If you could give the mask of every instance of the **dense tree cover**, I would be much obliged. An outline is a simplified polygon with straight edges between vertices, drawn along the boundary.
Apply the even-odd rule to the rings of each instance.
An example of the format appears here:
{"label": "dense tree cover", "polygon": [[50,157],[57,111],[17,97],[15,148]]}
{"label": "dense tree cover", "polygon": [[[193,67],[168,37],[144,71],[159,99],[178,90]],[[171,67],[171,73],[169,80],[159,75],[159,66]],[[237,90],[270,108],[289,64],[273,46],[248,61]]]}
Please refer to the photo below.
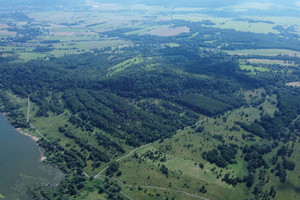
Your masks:
{"label": "dense tree cover", "polygon": [[29,192],[30,197],[35,200],[44,199],[58,199],[56,198],[63,199],[67,199],[71,197],[69,196],[74,196],[78,195],[80,190],[83,188],[86,181],[85,177],[79,174],[69,176],[64,179],[60,183],[56,188],[49,186],[42,186],[35,189]]}
{"label": "dense tree cover", "polygon": [[[24,98],[28,98],[38,106],[36,117],[47,117],[51,114],[58,115],[64,113],[67,108],[71,113],[68,121],[76,127],[88,133],[86,137],[73,133],[67,126],[58,127],[58,131],[69,140],[75,141],[75,146],[61,146],[58,140],[40,140],[39,145],[45,149],[48,162],[52,163],[64,171],[70,177],[81,175],[83,169],[89,161],[94,169],[100,167],[102,163],[110,161],[110,156],[124,153],[124,144],[135,146],[172,136],[177,130],[193,124],[197,121],[199,114],[215,115],[225,111],[245,104],[240,94],[241,88],[255,88],[257,80],[247,77],[242,80],[243,72],[238,69],[235,58],[219,53],[203,52],[195,58],[197,50],[181,50],[160,49],[150,45],[148,49],[126,48],[123,52],[106,53],[112,49],[96,50],[92,53],[54,58],[48,61],[32,61],[25,63],[15,63],[1,62],[0,67],[0,87],[4,90],[9,90],[16,95]],[[17,112],[18,107],[9,103],[9,99],[0,94],[1,99],[7,104],[4,110],[8,110],[13,121],[17,122],[16,126],[23,127],[29,126],[21,112]],[[145,58],[143,62],[128,67],[120,73],[110,74],[112,67],[134,57]],[[81,188],[68,179],[66,188],[64,192],[60,191],[61,197],[76,195]],[[219,148],[220,156],[226,164],[231,162],[230,152],[235,154],[230,147]],[[55,195],[58,188],[48,192],[48,196]],[[167,168],[162,168],[162,173],[168,174]],[[196,99],[191,101],[190,95],[194,95]],[[149,70],[148,65],[157,66]],[[116,173],[113,168],[107,172]],[[166,158],[158,156],[162,162]],[[37,191],[37,195],[46,196]],[[232,63],[233,69],[228,71]],[[147,50],[152,49],[152,54]],[[189,56],[192,51],[194,56]],[[240,82],[234,81],[239,78]],[[91,140],[97,141],[92,143]]]}
{"label": "dense tree cover", "polygon": [[103,146],[107,148],[111,147],[116,149],[116,151],[123,153],[125,153],[125,151],[123,147],[118,143],[102,133],[96,133],[96,139],[99,145]]}
{"label": "dense tree cover", "polygon": [[24,115],[21,111],[15,110],[14,110],[10,112],[6,115],[10,120],[11,124],[17,128],[28,128],[30,127],[28,122],[26,120]]}
{"label": "dense tree cover", "polygon": [[[71,139],[75,140],[76,144],[78,144],[82,149],[83,150],[87,150],[85,151],[90,152],[90,157],[89,155],[88,160],[92,160],[95,163],[99,161],[104,162],[108,162],[110,159],[107,153],[104,152],[100,150],[96,147],[88,143],[88,140],[85,140],[81,138],[74,135],[70,130],[66,130],[62,131],[62,129],[60,126],[60,131],[63,132],[65,136]],[[103,141],[104,144],[107,141]]]}
{"label": "dense tree cover", "polygon": [[109,176],[111,176],[118,171],[119,167],[119,163],[115,161],[113,162],[111,162],[106,171],[106,175]]}
{"label": "dense tree cover", "polygon": [[161,165],[160,170],[161,172],[167,176],[168,176],[169,172],[168,173],[168,169],[165,165]]}
{"label": "dense tree cover", "polygon": [[241,126],[241,128],[242,128],[247,131],[256,135],[262,138],[267,138],[267,134],[266,134],[264,129],[260,124],[256,123],[252,123],[249,125],[246,124],[242,122],[237,122],[235,123]]}
{"label": "dense tree cover", "polygon": [[184,105],[202,113],[209,116],[220,113],[225,110],[229,110],[233,107],[220,101],[212,98],[197,94],[186,94],[181,97],[179,101]]}
{"label": "dense tree cover", "polygon": [[243,181],[238,178],[234,178],[230,177],[230,173],[226,173],[224,177],[223,179],[222,177],[222,181],[226,182],[227,184],[235,186],[239,183]]}
{"label": "dense tree cover", "polygon": [[54,47],[50,45],[46,45],[48,46],[38,46],[33,49],[33,52],[39,52],[40,53],[49,52],[55,49],[54,48]]}
{"label": "dense tree cover", "polygon": [[300,91],[296,88],[287,88],[283,87],[283,88],[279,87],[279,88],[272,92],[277,94],[278,100],[277,106],[279,110],[275,112],[273,117],[266,115],[261,115],[260,120],[256,120],[254,123],[249,124],[242,122],[234,122],[246,131],[258,136],[262,138],[269,139],[286,142],[295,136],[295,130],[297,130],[298,125],[297,121],[297,117],[300,113]]}
{"label": "dense tree cover", "polygon": [[279,111],[274,113],[274,117],[271,117],[266,115],[262,115],[260,124],[273,139],[280,140],[287,142],[293,135],[289,130],[289,129],[293,130],[293,127],[298,126],[296,125],[292,127],[294,121],[300,113],[300,93],[297,92],[297,89],[293,92],[292,93],[284,89],[282,89],[277,93],[278,95],[278,105]]}
{"label": "dense tree cover", "polygon": [[11,102],[9,97],[7,97],[7,93],[4,91],[0,91],[0,108],[2,113],[5,113],[6,116],[10,121],[13,126],[17,128],[29,128],[29,123],[27,122],[25,117],[23,113],[19,109],[21,106]]}
{"label": "dense tree cover", "polygon": [[218,145],[217,149],[214,149],[208,152],[203,152],[202,157],[211,163],[215,163],[218,167],[225,168],[228,164],[232,164],[236,162],[234,161],[237,151],[237,146],[233,145],[225,145],[221,144],[223,145]]}
{"label": "dense tree cover", "polygon": [[[110,55],[106,51],[94,50],[98,53],[91,53],[54,59],[50,61],[31,61],[27,63],[5,63],[0,68],[2,78],[0,82],[3,89],[9,89],[19,96],[24,97],[30,95],[30,99],[39,106],[37,116],[47,116],[49,111],[60,115],[67,107],[73,114],[69,121],[78,127],[92,132],[94,128],[98,128],[115,137],[126,141],[128,145],[137,146],[142,143],[149,142],[165,137],[170,137],[177,130],[194,123],[197,118],[196,112],[209,115],[214,115],[244,104],[239,93],[240,87],[253,88],[257,81],[244,75],[239,69],[234,58],[221,53],[202,52],[197,56],[196,51],[192,49],[186,50],[158,49],[148,46],[154,50],[149,56],[155,57],[146,63],[142,63],[135,66],[126,68],[122,73],[118,73],[112,76],[107,76],[108,68],[135,56],[138,50],[130,47],[123,53]],[[214,79],[203,78],[193,74],[204,74],[216,77]],[[148,64],[156,64],[160,66],[150,71],[146,68]],[[176,71],[177,69],[191,73],[185,75]],[[114,146],[122,152],[121,148],[116,146],[114,142],[110,142],[109,146]],[[63,98],[63,103],[58,99]],[[230,81],[224,77],[230,77]],[[190,108],[185,110],[184,107]]]}
{"label": "dense tree cover", "polygon": [[243,149],[244,159],[247,163],[248,174],[249,173],[255,173],[255,170],[263,166],[266,167],[268,166],[266,162],[263,157],[264,154],[269,153],[272,149],[271,147],[265,146],[251,145],[250,147],[246,145]]}
{"label": "dense tree cover", "polygon": [[45,149],[45,154],[47,157],[47,161],[56,165],[66,173],[70,173],[76,170],[79,174],[82,173],[82,169],[86,166],[86,159],[87,161],[86,155],[73,148],[69,150],[65,148],[58,144],[58,141],[47,141],[44,139],[40,139],[38,143],[39,143],[39,145]]}

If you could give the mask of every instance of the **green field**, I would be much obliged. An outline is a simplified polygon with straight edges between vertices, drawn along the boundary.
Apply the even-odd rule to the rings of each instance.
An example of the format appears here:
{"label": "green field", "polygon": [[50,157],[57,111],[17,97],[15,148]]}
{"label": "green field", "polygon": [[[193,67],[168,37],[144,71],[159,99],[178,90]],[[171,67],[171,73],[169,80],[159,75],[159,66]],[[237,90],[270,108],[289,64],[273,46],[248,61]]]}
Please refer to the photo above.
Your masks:
{"label": "green field", "polygon": [[206,16],[194,14],[188,14],[186,15],[174,15],[173,18],[180,20],[187,20],[196,21],[194,22],[205,20],[209,20],[214,23],[216,24],[214,25],[208,25],[210,26],[218,28],[227,29],[233,29],[237,31],[250,32],[258,33],[262,33],[266,34],[271,33],[277,34],[279,33],[278,31],[273,29],[273,27],[277,24],[259,23],[250,23],[246,21],[235,21],[231,18],[221,18]]}
{"label": "green field", "polygon": [[245,49],[243,50],[237,50],[231,51],[227,50],[224,52],[226,52],[233,55],[256,55],[271,56],[275,56],[280,54],[283,55],[295,56],[299,57],[300,56],[300,52],[296,51],[294,51],[283,49]]}
{"label": "green field", "polygon": [[[135,58],[130,59],[120,63],[116,65],[109,68],[108,71],[108,76],[111,76],[116,73],[120,72],[133,65],[136,65],[140,63],[144,62],[144,58],[135,57]],[[148,59],[152,59],[150,58],[146,58],[146,60]]]}
{"label": "green field", "polygon": [[[241,60],[240,63],[240,68],[243,70],[249,71],[254,74],[257,72],[269,71],[267,70],[269,69],[262,67],[256,66],[250,65],[252,64],[247,64],[245,61]],[[264,63],[267,64],[272,64],[270,63]],[[250,61],[249,63],[251,63]]]}
{"label": "green field", "polygon": [[275,65],[290,66],[295,66],[295,63],[291,61],[276,60],[264,59],[247,59],[246,61],[251,63],[258,64],[264,64]]}
{"label": "green field", "polygon": [[[133,156],[125,160],[120,163],[120,170],[124,173],[118,179],[130,188],[132,184],[134,187],[147,186],[153,186],[178,190],[212,199],[228,198],[241,199],[248,197],[245,187],[234,188],[224,182],[218,177],[230,172],[234,177],[242,177],[246,175],[245,170],[246,164],[241,157],[240,150],[237,155],[237,164],[230,165],[224,169],[219,168],[200,157],[201,152],[214,148],[218,144],[222,144],[211,137],[213,135],[221,135],[226,142],[240,144],[244,142],[241,137],[242,131],[229,131],[226,127],[234,126],[236,121],[252,122],[260,118],[261,112],[265,113],[272,116],[276,110],[276,96],[271,96],[256,107],[243,108],[227,112],[216,119],[209,118],[199,121],[205,128],[204,132],[200,134],[196,132],[193,128],[188,127],[178,133],[170,139],[167,139],[162,142],[156,142],[152,145],[137,152],[137,157]],[[245,95],[249,103],[253,103],[262,98],[263,90],[247,91]],[[145,193],[144,188],[141,190],[134,189],[130,193],[136,197],[150,198],[149,189]],[[290,189],[288,190],[280,190],[281,194],[275,197],[280,200],[285,194],[291,198],[295,198],[296,192]],[[160,172],[160,166],[165,165],[169,171],[168,177]],[[203,194],[198,192],[200,185],[205,185],[207,189],[207,193]],[[299,179],[295,177],[287,179],[295,186],[299,183]],[[256,140],[246,143],[251,144],[265,143],[267,141],[261,141],[258,137],[254,137]],[[146,156],[149,152],[153,152],[158,158],[150,159]],[[273,184],[281,187],[277,178],[271,176]],[[205,164],[203,169],[199,168],[199,163]],[[288,177],[293,177],[293,173],[289,173]],[[160,190],[156,189],[155,193],[159,194]],[[222,120],[226,116],[226,123]],[[262,111],[257,108],[262,106]],[[191,197],[185,196],[184,199]],[[164,161],[160,160],[164,157]]]}

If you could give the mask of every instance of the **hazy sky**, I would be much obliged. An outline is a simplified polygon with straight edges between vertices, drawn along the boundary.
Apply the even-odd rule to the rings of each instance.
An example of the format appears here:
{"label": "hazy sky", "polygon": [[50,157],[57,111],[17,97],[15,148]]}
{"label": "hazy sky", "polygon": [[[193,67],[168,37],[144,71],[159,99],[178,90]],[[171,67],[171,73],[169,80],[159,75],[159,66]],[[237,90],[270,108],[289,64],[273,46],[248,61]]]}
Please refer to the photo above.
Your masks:
{"label": "hazy sky", "polygon": [[[250,3],[256,2],[265,3],[269,3],[278,4],[282,6],[293,6],[297,4],[300,5],[300,1],[290,0],[259,0],[255,1],[243,0],[171,0],[173,1],[167,0],[89,0],[92,1],[107,3],[118,3],[129,4],[133,3],[138,4],[157,5],[166,6],[177,6],[200,7],[220,7],[249,2]],[[0,0],[1,4],[10,5],[8,4],[15,5],[36,5],[34,6],[43,5],[59,5],[57,4],[66,5],[70,5],[79,3],[83,3],[87,0],[9,0],[11,1]]]}
{"label": "hazy sky", "polygon": [[300,1],[290,0],[255,0],[251,1],[247,0],[11,0],[7,1],[3,0],[0,0],[0,4],[2,7],[9,6],[14,9],[18,7],[23,8],[23,6],[29,6],[37,8],[41,6],[51,6],[67,8],[71,5],[73,10],[74,6],[78,8],[82,9],[84,5],[90,5],[86,8],[94,4],[92,3],[86,4],[86,2],[108,3],[109,4],[117,3],[126,5],[135,4],[145,4],[151,6],[163,6],[172,8],[181,7],[186,7],[209,8],[210,11],[214,12],[218,12],[218,9],[223,11],[223,15],[226,11],[226,16],[229,16],[235,13],[237,14],[258,15],[281,16],[287,16],[300,17]]}

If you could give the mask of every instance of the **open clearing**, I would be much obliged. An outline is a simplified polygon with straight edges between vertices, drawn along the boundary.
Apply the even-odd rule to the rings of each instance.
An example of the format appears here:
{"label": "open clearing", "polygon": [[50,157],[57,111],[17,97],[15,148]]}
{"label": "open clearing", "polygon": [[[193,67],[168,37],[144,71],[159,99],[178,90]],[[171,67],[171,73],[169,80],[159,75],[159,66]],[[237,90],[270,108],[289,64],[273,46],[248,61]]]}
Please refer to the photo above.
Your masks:
{"label": "open clearing", "polygon": [[287,66],[293,66],[296,64],[293,62],[289,62],[281,60],[277,60],[265,59],[247,59],[248,62],[253,63],[271,64],[277,64]]}
{"label": "open clearing", "polygon": [[300,82],[290,82],[285,84],[288,86],[299,87],[300,87]]}
{"label": "open clearing", "polygon": [[15,32],[13,32],[5,30],[0,30],[0,35],[11,36],[12,37],[14,37],[18,34]]}
{"label": "open clearing", "polygon": [[[261,23],[250,23],[246,21],[235,21],[229,20],[231,21],[228,21],[216,24],[214,27],[225,29],[234,29],[237,31],[251,32],[258,33],[262,33],[266,34],[271,33],[275,33],[275,34],[279,33],[279,32],[273,29],[274,25],[275,24]],[[212,21],[214,21],[213,18]]]}
{"label": "open clearing", "polygon": [[254,74],[258,71],[259,72],[264,71],[268,71],[268,69],[258,66],[254,66],[248,63],[250,61],[246,62],[247,60],[240,59],[239,61],[240,65],[240,69],[245,70],[247,70]]}
{"label": "open clearing", "polygon": [[[133,197],[140,199],[150,199],[151,194],[148,188],[136,189],[140,186],[152,186],[163,187],[173,189],[179,189],[189,193],[205,197],[209,199],[232,199],[233,195],[237,199],[244,199],[248,198],[244,194],[246,190],[245,186],[238,186],[234,187],[222,181],[223,176],[228,173],[235,177],[243,177],[248,174],[243,170],[247,167],[245,162],[242,157],[242,151],[239,150],[236,156],[237,163],[228,165],[226,168],[219,168],[203,159],[200,152],[211,150],[223,142],[213,139],[212,135],[220,135],[227,142],[238,144],[243,141],[242,134],[249,134],[243,130],[235,131],[228,130],[228,127],[234,127],[236,121],[242,121],[250,123],[260,118],[262,112],[272,116],[276,110],[276,95],[266,97],[265,101],[256,107],[241,108],[227,112],[221,116],[215,119],[209,117],[198,122],[205,127],[204,131],[200,133],[195,132],[193,128],[188,127],[183,130],[179,131],[171,138],[166,139],[162,142],[156,142],[149,146],[137,152],[136,156],[129,157],[120,162],[120,167],[123,174],[116,179],[135,187],[129,187],[126,193]],[[264,90],[245,91],[245,98],[250,102],[255,102],[263,98]],[[161,165],[167,166],[169,172],[167,176],[161,173]],[[258,137],[254,136],[254,141],[247,141],[248,144],[262,144]],[[207,189],[207,193],[204,194],[199,191],[203,184]],[[148,156],[149,152],[153,152],[154,157],[159,156],[153,159]],[[278,178],[274,178],[273,183],[279,183]],[[203,169],[199,167],[200,162],[204,166]],[[261,106],[261,111],[257,108]],[[223,121],[225,116],[226,122]],[[158,192],[157,189],[154,194]]]}
{"label": "open clearing", "polygon": [[182,33],[189,33],[190,31],[188,27],[186,26],[182,26],[180,27],[173,28],[167,27],[161,27],[144,33],[141,35],[147,34],[157,36],[161,36],[165,37],[174,36],[178,35]]}
{"label": "open clearing", "polygon": [[214,23],[216,24],[207,26],[212,27],[224,29],[233,29],[237,31],[250,32],[267,34],[270,33],[278,34],[279,32],[272,28],[277,25],[275,24],[263,23],[264,22],[258,23],[250,23],[247,21],[234,21],[233,18],[225,18],[213,17],[201,14],[175,14],[177,15],[173,15],[173,19],[181,20],[185,20],[189,21],[198,22],[205,20],[209,20]]}
{"label": "open clearing", "polygon": [[261,67],[256,67],[252,65],[240,64],[240,68],[243,70],[248,70],[252,72],[253,72],[260,71],[258,72],[264,71],[268,71],[268,69]]}
{"label": "open clearing", "polygon": [[10,27],[6,24],[0,24],[0,29],[4,29]]}
{"label": "open clearing", "polygon": [[289,50],[285,49],[243,49],[239,50],[230,51],[228,50],[224,52],[226,52],[233,55],[256,55],[271,56],[282,55],[295,56],[300,57],[300,52],[296,51]]}

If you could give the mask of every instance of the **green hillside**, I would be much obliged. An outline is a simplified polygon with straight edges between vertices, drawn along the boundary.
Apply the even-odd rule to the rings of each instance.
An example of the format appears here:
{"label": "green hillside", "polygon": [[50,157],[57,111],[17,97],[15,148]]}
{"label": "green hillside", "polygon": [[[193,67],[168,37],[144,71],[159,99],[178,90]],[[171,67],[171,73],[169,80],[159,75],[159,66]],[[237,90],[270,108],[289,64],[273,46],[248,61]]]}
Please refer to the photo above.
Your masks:
{"label": "green hillside", "polygon": [[65,176],[58,185],[40,184],[26,192],[23,199],[164,199],[265,199],[298,199],[300,194],[300,153],[300,88],[286,84],[300,81],[300,47],[298,18],[286,25],[284,17],[262,19],[243,17],[239,18],[221,17],[213,14],[209,16],[187,9],[171,12],[167,8],[157,7],[145,11],[144,7],[134,7],[129,12],[125,9],[120,13],[104,6],[100,12],[97,6],[80,8],[75,6],[68,9],[55,10],[38,8],[34,11],[2,12],[3,20],[0,24],[0,109],[15,127],[39,138],[38,142],[46,158],[43,162],[61,170]]}

